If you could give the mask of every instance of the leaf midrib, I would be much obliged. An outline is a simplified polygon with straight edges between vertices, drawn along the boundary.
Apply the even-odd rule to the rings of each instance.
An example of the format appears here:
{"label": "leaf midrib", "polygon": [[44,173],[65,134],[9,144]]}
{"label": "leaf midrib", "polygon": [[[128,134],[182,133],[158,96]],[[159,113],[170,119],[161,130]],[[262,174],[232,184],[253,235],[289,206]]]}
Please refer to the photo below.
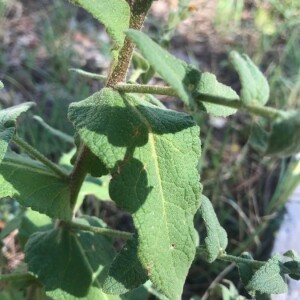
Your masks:
{"label": "leaf midrib", "polygon": [[[155,169],[159,183],[159,192],[161,196],[162,202],[161,200],[162,206],[162,211],[164,218],[163,218],[167,232],[167,233],[169,244],[171,244],[171,242],[167,219],[168,219],[166,211],[165,204],[166,201],[162,185],[162,180],[159,167],[158,158],[158,157],[155,146],[155,139],[153,131],[151,125],[148,121],[138,109],[133,105],[127,99],[123,98],[126,102],[138,116],[143,123],[144,121],[144,123],[147,128],[149,132],[149,140],[150,148],[152,149],[151,154],[154,160]],[[174,265],[174,261],[172,258],[172,262],[173,274],[176,274],[176,270]],[[156,274],[160,277],[159,273]],[[158,234],[155,236],[158,237]],[[172,257],[172,252],[171,255]]]}

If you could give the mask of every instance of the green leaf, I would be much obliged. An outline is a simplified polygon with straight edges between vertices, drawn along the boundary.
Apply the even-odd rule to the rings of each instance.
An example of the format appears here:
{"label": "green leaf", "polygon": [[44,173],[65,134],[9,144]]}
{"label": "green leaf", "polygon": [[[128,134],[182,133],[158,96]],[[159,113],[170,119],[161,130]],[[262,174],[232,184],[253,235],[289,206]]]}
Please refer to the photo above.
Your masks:
{"label": "green leaf", "polygon": [[224,252],[226,248],[228,243],[227,234],[223,227],[221,227],[212,205],[208,198],[202,194],[201,199],[202,197],[201,205],[199,211],[202,218],[204,222],[206,230],[206,236],[204,240],[207,252],[208,257],[207,258],[208,262],[212,262],[218,258],[218,256]]}
{"label": "green leaf", "polygon": [[[252,256],[248,253],[243,253],[241,256],[241,257],[249,260],[249,264],[247,263],[237,263],[239,271],[239,274],[242,282],[245,287],[247,286],[254,274],[257,269],[253,267],[253,264],[251,264],[251,260],[252,262],[253,260]],[[256,299],[256,291],[248,291],[252,298]]]}
{"label": "green leaf", "polygon": [[111,89],[105,89],[81,102],[71,104],[69,111],[69,117],[84,142],[105,164],[112,174],[112,180],[110,184],[110,196],[119,206],[132,214],[139,235],[138,254],[139,258],[151,281],[166,295],[171,299],[179,299],[188,270],[194,258],[197,238],[193,224],[193,217],[199,205],[200,190],[199,176],[196,168],[200,154],[199,129],[188,115],[157,107],[132,95],[122,95]]}
{"label": "green leaf", "polygon": [[127,30],[126,33],[134,42],[148,61],[152,68],[176,91],[179,97],[185,104],[194,109],[196,105],[195,100],[202,110],[203,106],[207,112],[217,116],[227,116],[236,112],[236,109],[229,108],[206,102],[201,101],[210,96],[215,96],[224,98],[230,101],[239,99],[238,95],[229,87],[218,82],[213,74],[207,73],[202,73],[194,67],[181,60],[177,59],[167,51],[161,47],[140,31],[131,30]]}
{"label": "green leaf", "polygon": [[[46,294],[54,299],[75,299],[90,300],[121,299],[118,297],[104,294],[101,289],[101,282],[105,273],[105,269],[111,262],[114,256],[114,251],[111,240],[104,236],[94,234],[90,232],[77,232],[62,226],[49,231],[36,233],[30,237],[25,248],[25,261],[27,262],[29,271],[33,273],[42,283],[45,286]],[[81,220],[82,224],[100,227],[106,226],[101,221],[91,217],[87,217]]]}
{"label": "green leaf", "polygon": [[300,152],[300,111],[290,111],[284,113],[281,118],[277,118],[273,124],[266,151],[266,153],[271,155],[276,154],[282,156],[289,156],[296,153]]}
{"label": "green leaf", "polygon": [[285,253],[284,252],[284,256],[291,258],[291,261],[286,262],[283,264],[285,268],[288,268],[288,272],[286,272],[292,279],[296,280],[300,280],[300,257],[294,250],[290,250]]}
{"label": "green leaf", "polygon": [[4,87],[4,83],[3,85],[2,81],[0,81],[0,89],[3,89]]}
{"label": "green leaf", "polygon": [[13,219],[6,223],[4,228],[1,230],[0,237],[0,241],[12,232],[17,229],[19,229],[24,213],[24,210],[21,210],[15,215]]}
{"label": "green leaf", "polygon": [[271,294],[278,294],[287,292],[287,285],[281,270],[281,264],[280,260],[281,260],[280,256],[277,254],[267,261],[266,264],[261,267],[256,271],[251,279],[248,284],[246,288],[251,291],[258,291],[262,293]]}
{"label": "green leaf", "polygon": [[13,197],[22,205],[45,214],[53,218],[57,218],[66,220],[70,220],[73,214],[70,205],[70,189],[67,181],[64,180],[52,171],[40,163],[27,157],[8,152],[0,165],[0,198],[7,197]]}
{"label": "green leaf", "polygon": [[108,276],[105,280],[103,286],[103,292],[110,294],[123,294],[129,291],[138,287],[147,281],[148,278],[139,260],[137,255],[138,247],[138,240],[136,235],[128,241],[122,250],[116,257],[113,262],[108,272]]}
{"label": "green leaf", "polygon": [[206,72],[201,74],[200,80],[194,93],[197,102],[201,101],[200,104],[204,106],[206,112],[211,114],[215,116],[225,117],[236,113],[237,109],[232,108],[207,102],[202,102],[211,96],[223,98],[229,100],[227,101],[239,100],[239,97],[233,89],[217,81],[216,76],[213,74]]}
{"label": "green leaf", "polygon": [[281,112],[281,116],[277,117],[273,122],[271,132],[268,132],[264,129],[258,124],[253,125],[249,141],[250,145],[256,150],[263,153],[265,155],[277,155],[283,157],[290,156],[300,151],[300,111],[289,111],[285,112]]}
{"label": "green leaf", "polygon": [[50,230],[53,226],[52,220],[47,215],[34,211],[30,209],[27,209],[21,221],[19,229],[18,238],[22,247],[23,248],[31,235],[36,232],[45,231]]}
{"label": "green leaf", "polygon": [[242,88],[241,91],[241,101],[246,104],[250,105],[251,104],[256,105],[263,106],[268,102],[270,92],[268,83],[266,78],[258,68],[251,60],[246,54],[241,55],[235,51],[230,52],[230,59],[233,66],[237,72],[240,78]]}
{"label": "green leaf", "polygon": [[5,109],[0,110],[0,162],[2,161],[8,148],[8,145],[11,140],[12,139],[15,132],[16,120],[19,116],[21,114],[26,111],[34,105],[36,104],[32,102],[27,102],[22,104],[18,105]]}
{"label": "green leaf", "polygon": [[123,31],[129,28],[130,13],[130,9],[128,3],[124,0],[109,0],[111,1],[103,0],[71,0],[73,3],[81,6],[91,14],[99,21],[104,24],[109,34],[115,43],[115,49],[120,49],[123,45],[125,36]]}
{"label": "green leaf", "polygon": [[187,105],[191,107],[195,106],[191,93],[196,87],[196,85],[200,77],[200,72],[190,65],[186,64],[184,61],[177,59],[167,51],[162,48],[142,32],[130,29],[125,32],[128,37],[135,43],[143,55],[156,72],[168,83],[173,87],[178,94],[179,98]]}

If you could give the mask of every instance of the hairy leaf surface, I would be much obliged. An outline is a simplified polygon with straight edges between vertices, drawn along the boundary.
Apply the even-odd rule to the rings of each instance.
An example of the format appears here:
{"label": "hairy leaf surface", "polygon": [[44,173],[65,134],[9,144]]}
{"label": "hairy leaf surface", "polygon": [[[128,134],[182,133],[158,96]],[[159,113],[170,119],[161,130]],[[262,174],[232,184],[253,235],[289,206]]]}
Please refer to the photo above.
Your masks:
{"label": "hairy leaf surface", "polygon": [[182,291],[184,281],[195,254],[196,236],[193,224],[193,217],[199,205],[200,190],[199,177],[196,167],[200,153],[199,129],[188,115],[164,109],[159,108],[132,95],[122,95],[110,89],[104,89],[85,100],[71,105],[69,111],[69,118],[74,124],[84,142],[106,165],[113,175],[110,185],[110,196],[119,206],[132,214],[139,235],[138,254],[139,258],[151,281],[171,299],[179,299]]}
{"label": "hairy leaf surface", "polygon": [[29,102],[18,105],[5,109],[0,110],[0,163],[4,157],[8,147],[8,145],[11,139],[12,139],[15,132],[16,119],[20,116],[19,115],[26,111],[36,103],[30,102]]}
{"label": "hairy leaf surface", "polygon": [[261,267],[256,271],[246,287],[248,291],[249,290],[258,291],[262,293],[272,294],[276,294],[285,293],[287,290],[287,285],[284,279],[281,269],[281,264],[280,260],[281,260],[280,256],[277,254],[267,261],[266,264]]}
{"label": "hairy leaf surface", "polygon": [[[25,250],[25,259],[28,265],[29,271],[33,273],[45,286],[46,294],[54,299],[75,299],[90,300],[121,299],[118,297],[104,294],[101,289],[101,282],[105,271],[105,267],[110,264],[114,256],[114,250],[110,239],[100,235],[96,235],[90,232],[77,232],[65,227],[61,227],[45,232],[38,232],[31,236],[26,245]],[[82,224],[101,227],[105,226],[101,221],[91,217],[87,217],[81,220]]]}
{"label": "hairy leaf surface", "polygon": [[241,92],[241,100],[246,104],[253,104],[263,106],[266,104],[269,98],[270,91],[269,90],[269,85],[266,78],[255,64],[251,60],[246,54],[241,55],[235,51],[232,51],[230,55],[230,59],[233,66],[238,73],[241,83],[242,87]]}
{"label": "hairy leaf surface", "polygon": [[217,81],[216,76],[213,74],[206,72],[202,73],[198,84],[196,89],[194,93],[197,101],[201,101],[200,105],[202,104],[207,112],[213,115],[218,116],[225,117],[236,113],[237,109],[232,108],[207,102],[202,102],[211,96],[219,97],[224,99],[228,99],[228,101],[239,100],[239,97],[233,89]]}
{"label": "hairy leaf surface", "polygon": [[208,262],[212,262],[217,259],[217,258],[226,248],[228,243],[227,234],[223,227],[220,224],[213,208],[212,204],[206,196],[202,195],[202,199],[201,204],[199,211],[202,218],[205,224],[206,232],[206,236],[204,241],[206,246],[207,258]]}
{"label": "hairy leaf surface", "polygon": [[236,109],[229,108],[222,106],[206,102],[201,102],[209,96],[216,96],[228,99],[228,101],[239,99],[238,95],[229,87],[218,82],[213,74],[207,73],[202,73],[194,67],[176,58],[157,44],[146,35],[139,31],[131,30],[127,30],[126,33],[134,42],[148,61],[152,67],[166,82],[170,84],[184,103],[194,109],[196,105],[207,112],[217,116],[227,116],[236,112]]}
{"label": "hairy leaf surface", "polygon": [[116,44],[116,48],[121,48],[123,44],[125,36],[123,32],[129,28],[130,13],[130,9],[128,3],[124,0],[71,0],[73,3],[81,6],[95,17],[99,21],[105,25],[109,34],[113,40]]}
{"label": "hairy leaf surface", "polygon": [[130,29],[126,31],[126,35],[128,35],[130,39],[132,39],[148,62],[161,77],[174,88],[178,95],[185,104],[192,107],[194,106],[194,101],[192,97],[191,93],[195,88],[200,76],[200,72],[190,65],[187,64],[183,61],[176,58],[172,55],[166,50],[161,47],[142,32]]}
{"label": "hairy leaf surface", "polygon": [[68,183],[52,171],[40,163],[27,157],[26,157],[12,153],[8,153],[5,157],[0,165],[0,198],[7,197],[14,197],[22,205],[45,214],[53,218],[58,218],[68,220],[72,219],[72,211],[69,203],[70,191]]}
{"label": "hairy leaf surface", "polygon": [[109,270],[108,275],[104,282],[103,289],[105,293],[112,294],[123,294],[129,291],[138,287],[147,281],[148,278],[138,258],[138,242],[136,235],[128,241],[122,250],[116,257],[113,262]]}

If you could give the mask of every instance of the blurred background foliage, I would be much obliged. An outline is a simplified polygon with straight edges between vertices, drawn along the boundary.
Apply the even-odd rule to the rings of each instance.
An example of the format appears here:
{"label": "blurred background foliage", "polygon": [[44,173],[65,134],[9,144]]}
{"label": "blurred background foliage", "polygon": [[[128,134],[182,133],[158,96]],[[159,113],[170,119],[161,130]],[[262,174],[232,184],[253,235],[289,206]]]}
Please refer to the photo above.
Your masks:
{"label": "blurred background foliage", "polygon": [[[82,10],[62,0],[0,0],[0,78],[6,86],[0,96],[0,106],[5,107],[28,101],[34,101],[38,104],[31,112],[19,120],[19,134],[55,162],[66,152],[74,148],[69,138],[75,133],[66,116],[69,102],[81,100],[103,87],[99,81],[82,77],[68,69],[77,68],[105,75],[110,63],[110,42],[103,27]],[[198,66],[201,70],[215,73],[220,81],[231,86],[236,90],[240,89],[238,78],[228,62],[228,52],[234,50],[247,53],[262,70],[270,83],[271,91],[269,105],[282,109],[291,108],[299,109],[300,83],[300,2],[296,0],[179,0],[160,0],[155,2],[144,28],[150,36],[178,57]],[[300,182],[299,161],[294,158],[282,159],[262,157],[251,149],[247,143],[252,120],[248,114],[240,113],[227,119],[216,118],[200,113],[194,116],[201,128],[202,156],[199,166],[204,192],[212,201],[221,223],[227,230],[230,242],[228,252],[239,254],[247,250],[257,259],[266,259],[270,253],[274,237],[284,211],[284,205],[293,190]],[[216,286],[224,278],[230,279],[239,287],[237,271],[230,266],[225,268],[221,262],[209,265],[198,259],[192,269],[186,283],[184,299],[197,299],[196,295],[205,295],[200,299],[209,299],[208,287]],[[130,218],[112,205],[100,204],[97,199],[87,198],[82,211],[102,217],[111,225],[127,231],[131,227]],[[0,265],[3,273],[15,268],[23,258],[17,239],[17,233],[12,231],[9,241],[3,239]],[[20,212],[19,206],[10,200],[2,199],[0,203],[0,224],[2,228]],[[180,101],[169,97],[160,97],[166,106],[173,109],[184,110]],[[66,134],[65,138],[52,134],[47,125]],[[23,299],[17,292],[6,287],[3,293],[8,290],[16,295],[6,299]],[[196,215],[195,222],[196,227],[201,233],[204,228]],[[35,116],[42,117],[43,121]]]}

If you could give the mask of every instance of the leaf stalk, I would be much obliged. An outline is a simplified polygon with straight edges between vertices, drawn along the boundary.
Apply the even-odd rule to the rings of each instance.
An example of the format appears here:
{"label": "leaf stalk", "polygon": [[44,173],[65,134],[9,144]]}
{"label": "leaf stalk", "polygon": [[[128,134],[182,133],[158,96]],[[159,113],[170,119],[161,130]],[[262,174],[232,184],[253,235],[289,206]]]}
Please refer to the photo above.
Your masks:
{"label": "leaf stalk", "polygon": [[44,155],[27,143],[26,141],[19,137],[15,135],[14,134],[13,140],[18,146],[25,150],[28,154],[36,159],[42,163],[62,178],[64,179],[68,179],[68,174],[57,165],[44,156]]}
{"label": "leaf stalk", "polygon": [[[245,104],[239,100],[235,99],[231,99],[225,98],[204,94],[197,94],[195,97],[195,101],[206,102],[219,105],[246,111],[253,114],[266,118],[273,119],[281,115],[282,111],[276,109],[271,107],[267,107]],[[161,95],[172,96],[178,96],[176,91],[172,87],[155,85],[147,85],[129,84],[119,83],[113,87],[116,91],[127,93],[141,93]]]}

